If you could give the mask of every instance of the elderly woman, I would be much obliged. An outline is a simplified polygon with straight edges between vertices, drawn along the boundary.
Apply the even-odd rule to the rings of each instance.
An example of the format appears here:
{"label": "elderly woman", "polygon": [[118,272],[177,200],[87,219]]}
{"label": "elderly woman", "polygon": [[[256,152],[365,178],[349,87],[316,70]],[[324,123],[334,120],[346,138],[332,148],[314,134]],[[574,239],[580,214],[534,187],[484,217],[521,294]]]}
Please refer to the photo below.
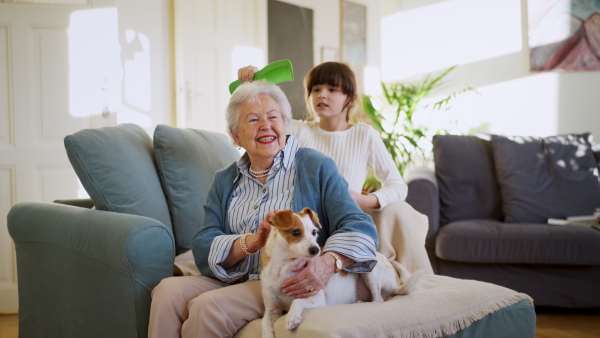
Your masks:
{"label": "elderly woman", "polygon": [[315,295],[341,267],[349,272],[369,272],[373,267],[378,240],[372,219],[362,212],[350,195],[347,183],[338,172],[334,163],[331,159],[312,149],[300,148],[296,139],[286,134],[286,129],[291,119],[291,107],[280,87],[264,81],[242,84],[233,94],[227,109],[228,128],[236,145],[247,150],[239,161],[216,173],[205,207],[205,219],[201,229],[192,241],[192,249],[196,263],[203,276],[172,277],[165,279],[153,290],[149,331],[149,337],[223,337],[232,336],[249,321],[262,317],[264,310],[259,279],[260,269],[260,253],[269,234],[270,226],[267,221],[275,210],[291,209],[296,212],[308,207],[318,213],[322,228],[319,235],[320,245],[324,246],[323,252],[332,252],[297,268],[298,274],[282,283],[282,291],[289,295],[303,298]]}

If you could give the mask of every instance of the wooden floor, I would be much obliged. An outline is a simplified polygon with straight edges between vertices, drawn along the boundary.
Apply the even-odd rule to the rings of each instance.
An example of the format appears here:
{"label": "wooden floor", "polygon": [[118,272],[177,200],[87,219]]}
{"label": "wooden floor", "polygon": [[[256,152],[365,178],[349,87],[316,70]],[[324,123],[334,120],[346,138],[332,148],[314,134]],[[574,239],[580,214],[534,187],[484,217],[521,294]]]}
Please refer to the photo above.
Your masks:
{"label": "wooden floor", "polygon": [[536,324],[536,338],[595,338],[600,337],[600,309],[581,309],[575,310],[548,308],[536,308],[537,319]]}
{"label": "wooden floor", "polygon": [[[595,338],[600,337],[600,309],[586,310],[543,309],[536,309],[537,315],[536,334],[536,338]],[[5,338],[18,338],[18,314],[0,314],[0,337]]]}
{"label": "wooden floor", "polygon": [[0,313],[0,338],[18,338],[18,315],[13,313]]}

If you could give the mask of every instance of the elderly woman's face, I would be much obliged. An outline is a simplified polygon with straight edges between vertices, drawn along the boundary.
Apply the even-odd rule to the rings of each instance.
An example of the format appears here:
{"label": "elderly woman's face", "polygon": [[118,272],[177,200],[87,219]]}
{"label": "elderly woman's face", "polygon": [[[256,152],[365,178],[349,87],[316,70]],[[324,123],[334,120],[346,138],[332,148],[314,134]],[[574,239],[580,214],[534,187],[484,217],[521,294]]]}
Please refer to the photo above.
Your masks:
{"label": "elderly woman's face", "polygon": [[274,158],[277,153],[285,147],[286,140],[285,127],[279,105],[270,95],[259,95],[257,102],[248,102],[243,105],[238,120],[238,133],[232,132],[233,137],[237,144],[244,148],[252,159],[253,157]]}

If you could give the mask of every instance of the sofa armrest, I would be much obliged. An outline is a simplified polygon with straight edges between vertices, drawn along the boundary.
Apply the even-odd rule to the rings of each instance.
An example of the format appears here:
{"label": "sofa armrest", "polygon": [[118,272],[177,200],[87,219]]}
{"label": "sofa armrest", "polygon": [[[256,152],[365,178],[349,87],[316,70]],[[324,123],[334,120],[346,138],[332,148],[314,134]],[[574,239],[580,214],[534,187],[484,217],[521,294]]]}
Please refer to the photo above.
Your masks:
{"label": "sofa armrest", "polygon": [[173,236],[163,224],[153,219],[140,216],[88,209],[52,203],[28,202],[15,205],[8,214],[8,230],[15,243],[19,290],[20,336],[66,336],[131,337],[146,336],[147,332],[152,289],[164,278],[172,275],[175,250]]}
{"label": "sofa armrest", "polygon": [[408,192],[406,200],[414,209],[426,215],[429,221],[429,227],[425,245],[428,250],[435,250],[435,237],[440,227],[439,222],[440,208],[437,181],[434,172],[426,168],[419,168],[414,170],[407,176]]}
{"label": "sofa armrest", "polygon": [[94,205],[93,201],[89,198],[84,198],[80,199],[61,199],[53,201],[53,203],[63,204],[68,205],[86,208],[90,209],[94,207]]}

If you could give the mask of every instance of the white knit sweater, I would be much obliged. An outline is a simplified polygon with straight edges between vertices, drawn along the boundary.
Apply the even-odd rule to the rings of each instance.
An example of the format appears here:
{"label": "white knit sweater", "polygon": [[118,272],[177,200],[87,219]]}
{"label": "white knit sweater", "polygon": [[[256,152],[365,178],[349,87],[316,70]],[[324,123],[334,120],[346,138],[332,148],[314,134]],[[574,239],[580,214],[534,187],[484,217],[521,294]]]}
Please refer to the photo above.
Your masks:
{"label": "white knit sweater", "polygon": [[368,173],[368,169],[372,168],[375,175],[382,184],[382,188],[374,193],[377,197],[381,208],[391,203],[404,200],[407,195],[408,188],[397,169],[378,132],[369,125],[362,123],[355,124],[347,130],[330,132],[322,130],[316,121],[303,121],[291,120],[290,131],[299,141],[301,147],[307,147],[315,149],[332,158],[335,162],[340,172],[349,184],[349,188],[357,192],[361,191]]}

